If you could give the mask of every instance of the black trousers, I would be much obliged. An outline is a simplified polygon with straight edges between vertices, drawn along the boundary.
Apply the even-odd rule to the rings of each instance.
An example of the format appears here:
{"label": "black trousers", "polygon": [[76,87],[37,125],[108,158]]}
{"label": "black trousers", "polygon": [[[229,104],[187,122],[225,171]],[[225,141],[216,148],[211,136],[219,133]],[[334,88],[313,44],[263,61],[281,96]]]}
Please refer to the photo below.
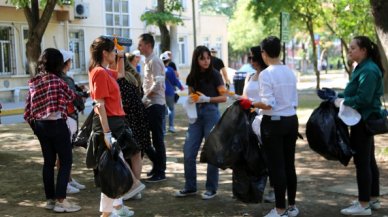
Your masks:
{"label": "black trousers", "polygon": [[263,150],[265,154],[265,159],[268,167],[270,179],[275,191],[276,207],[282,209],[286,208],[285,194],[287,190],[288,202],[289,205],[294,205],[295,201],[297,186],[297,179],[295,169],[295,151],[298,129],[298,119],[296,115],[287,117],[269,116],[264,115],[261,124],[261,133],[263,145]]}
{"label": "black trousers", "polygon": [[359,195],[358,196],[359,201],[367,202],[370,201],[370,197],[375,197],[379,196],[380,192],[379,185],[379,170],[376,161],[375,156],[375,152],[374,137],[367,134],[364,121],[360,121],[359,123],[351,127],[350,140],[352,148],[356,151],[353,157],[356,168],[356,172],[358,188]]}

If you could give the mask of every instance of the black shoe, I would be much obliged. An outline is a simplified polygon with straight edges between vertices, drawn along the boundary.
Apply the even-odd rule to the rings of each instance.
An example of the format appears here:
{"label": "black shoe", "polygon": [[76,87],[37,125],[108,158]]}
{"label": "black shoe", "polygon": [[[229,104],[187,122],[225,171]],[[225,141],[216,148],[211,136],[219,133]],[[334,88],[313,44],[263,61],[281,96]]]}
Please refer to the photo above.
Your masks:
{"label": "black shoe", "polygon": [[188,190],[184,189],[182,190],[181,190],[175,193],[175,197],[182,197],[193,196],[198,192],[194,190]]}
{"label": "black shoe", "polygon": [[154,176],[155,172],[153,168],[151,171],[147,172],[147,177],[151,177]]}
{"label": "black shoe", "polygon": [[150,183],[152,183],[164,181],[166,180],[166,177],[165,176],[161,176],[153,175],[153,176],[145,180],[145,182]]}

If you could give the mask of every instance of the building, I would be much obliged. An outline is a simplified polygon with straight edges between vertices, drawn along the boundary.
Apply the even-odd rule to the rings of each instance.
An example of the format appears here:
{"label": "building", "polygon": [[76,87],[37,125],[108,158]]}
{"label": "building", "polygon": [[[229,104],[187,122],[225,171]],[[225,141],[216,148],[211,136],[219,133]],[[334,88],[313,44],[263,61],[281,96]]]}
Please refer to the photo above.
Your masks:
{"label": "building", "polygon": [[[110,35],[115,34],[132,39],[133,44],[127,51],[131,51],[137,48],[137,37],[143,33],[148,32],[154,34],[156,41],[156,53],[160,52],[158,47],[160,36],[158,28],[154,26],[146,26],[146,23],[140,20],[140,16],[148,10],[154,9],[157,5],[157,0],[132,1],[128,0],[76,0],[74,5],[56,6],[44,35],[41,46],[43,50],[50,47],[69,50],[75,52],[72,71],[76,82],[87,83],[87,70],[89,55],[89,46],[94,39],[101,35]],[[18,10],[5,0],[0,0],[0,101],[23,101],[27,90],[27,81],[30,76],[26,68],[25,45],[27,41],[28,27],[26,19],[22,10]],[[194,48],[193,13],[192,0],[181,0],[184,10],[181,15],[184,20],[184,25],[170,26],[171,42],[171,48],[174,59],[183,75],[187,75],[191,62],[191,55]],[[227,46],[227,18],[223,16],[209,16],[203,15],[198,11],[199,3],[195,0],[195,10],[197,45],[204,45],[218,49],[220,57],[224,59],[226,66],[228,53]]]}

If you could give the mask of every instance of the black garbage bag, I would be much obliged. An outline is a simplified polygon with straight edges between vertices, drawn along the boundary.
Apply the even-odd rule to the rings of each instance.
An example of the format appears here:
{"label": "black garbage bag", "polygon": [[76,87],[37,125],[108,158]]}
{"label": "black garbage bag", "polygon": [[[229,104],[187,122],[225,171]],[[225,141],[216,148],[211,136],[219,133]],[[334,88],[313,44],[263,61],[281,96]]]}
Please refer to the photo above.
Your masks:
{"label": "black garbage bag", "polygon": [[87,143],[91,134],[92,130],[92,127],[94,112],[93,108],[92,110],[83,124],[79,130],[77,135],[73,143],[74,146],[78,146],[82,147],[87,148]]}
{"label": "black garbage bag", "polygon": [[141,149],[140,145],[137,142],[134,138],[132,131],[128,126],[125,126],[121,133],[118,137],[117,142],[121,148],[125,159],[126,159],[129,163],[132,156],[140,151]]}
{"label": "black garbage bag", "polygon": [[250,174],[249,169],[248,171],[245,162],[240,162],[234,166],[232,175],[233,179],[232,188],[233,196],[237,199],[243,202],[248,203],[261,203],[263,199],[264,190],[266,185],[267,179],[267,175],[263,174],[258,176]]}
{"label": "black garbage bag", "polygon": [[100,181],[101,191],[110,198],[118,198],[125,194],[125,193],[129,191],[133,183],[133,181],[129,167],[125,162],[119,155],[120,149],[117,144],[117,142],[114,142],[110,150],[106,149],[102,154],[99,162],[98,169],[98,173]]}
{"label": "black garbage bag", "polygon": [[200,158],[200,162],[204,163],[208,163],[213,165],[221,169],[232,168],[235,162],[241,157],[244,148],[244,144],[248,144],[249,136],[249,125],[248,118],[246,113],[240,105],[238,101],[237,101],[227,108],[220,119],[216,125],[211,131],[209,135],[206,140],[201,152]]}
{"label": "black garbage bag", "polygon": [[349,131],[347,126],[338,116],[338,110],[332,102],[324,101],[314,110],[309,119],[306,125],[306,134],[307,138],[310,148],[328,160],[337,160],[341,162],[344,166],[347,166],[353,154],[350,144]]}

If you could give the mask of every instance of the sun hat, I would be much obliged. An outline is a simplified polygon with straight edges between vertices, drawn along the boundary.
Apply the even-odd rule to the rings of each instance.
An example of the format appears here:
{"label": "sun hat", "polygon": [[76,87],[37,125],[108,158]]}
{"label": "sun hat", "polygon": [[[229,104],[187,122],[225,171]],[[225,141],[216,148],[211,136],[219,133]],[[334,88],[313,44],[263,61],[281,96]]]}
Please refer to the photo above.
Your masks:
{"label": "sun hat", "polygon": [[142,56],[141,55],[140,51],[139,50],[136,50],[132,51],[132,54],[138,57]]}
{"label": "sun hat", "polygon": [[350,107],[343,104],[343,100],[340,105],[338,116],[345,124],[349,126],[353,126],[357,124],[361,119],[361,115],[354,109]]}
{"label": "sun hat", "polygon": [[61,49],[60,51],[63,56],[64,63],[65,62],[66,62],[71,59],[73,58],[74,54],[73,52],[64,50],[65,49]]}

